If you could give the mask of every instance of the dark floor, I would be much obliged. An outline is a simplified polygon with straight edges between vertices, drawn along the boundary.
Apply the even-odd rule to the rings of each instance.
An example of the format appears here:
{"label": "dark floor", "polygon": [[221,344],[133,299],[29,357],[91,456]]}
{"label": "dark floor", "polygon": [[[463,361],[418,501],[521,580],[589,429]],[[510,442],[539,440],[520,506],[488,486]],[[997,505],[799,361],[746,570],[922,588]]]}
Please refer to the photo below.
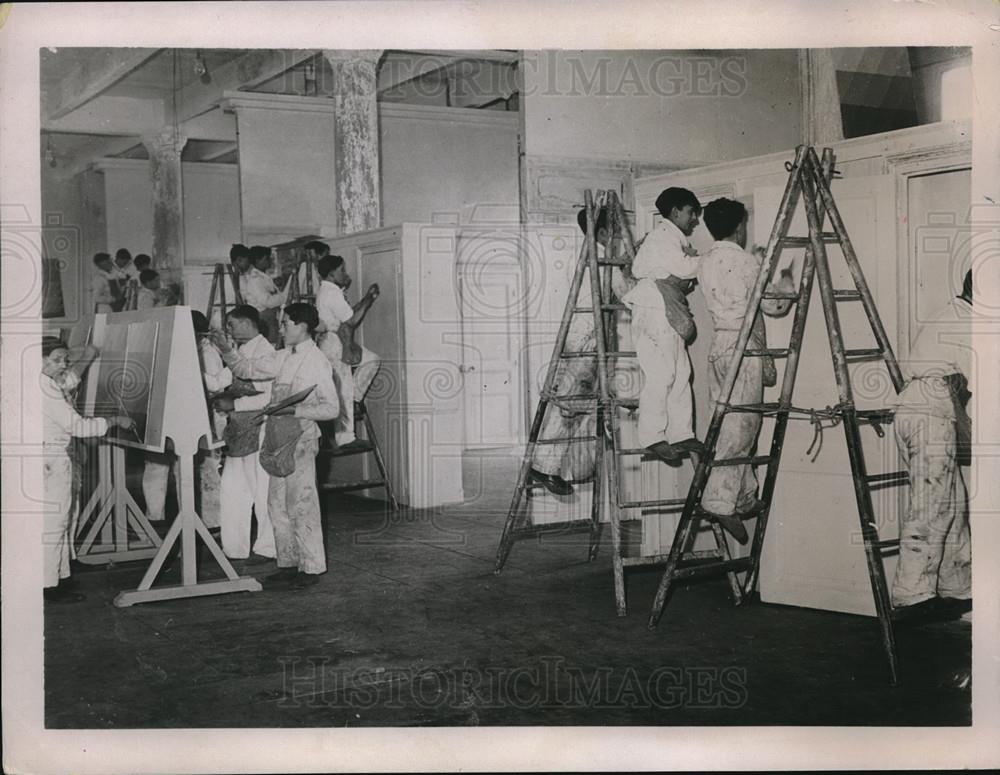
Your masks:
{"label": "dark floor", "polygon": [[[385,515],[361,499],[330,500],[326,508],[329,572],[318,586],[305,590],[231,594],[114,608],[115,593],[136,587],[146,563],[86,568],[75,576],[88,600],[74,605],[46,605],[45,620],[46,725],[51,728],[262,727],[400,725],[965,725],[971,723],[970,693],[947,687],[947,675],[970,664],[971,628],[961,621],[897,629],[903,682],[891,689],[874,619],[760,604],[731,608],[725,579],[709,579],[676,588],[658,630],[648,632],[645,620],[660,574],[645,569],[627,576],[631,616],[615,617],[608,540],[595,563],[587,563],[580,536],[517,543],[500,578],[491,573],[516,461],[472,456],[466,466],[467,492],[476,498],[462,507]],[[204,576],[219,575],[203,551]],[[161,580],[180,579],[176,561]]]}

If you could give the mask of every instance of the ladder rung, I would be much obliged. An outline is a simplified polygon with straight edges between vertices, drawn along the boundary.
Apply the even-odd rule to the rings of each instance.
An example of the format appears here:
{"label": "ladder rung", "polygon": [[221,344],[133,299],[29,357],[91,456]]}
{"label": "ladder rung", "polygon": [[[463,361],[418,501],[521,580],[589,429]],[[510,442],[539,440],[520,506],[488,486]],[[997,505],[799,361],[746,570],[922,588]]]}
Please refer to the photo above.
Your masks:
{"label": "ladder rung", "polygon": [[859,423],[872,423],[887,424],[893,422],[894,418],[894,410],[888,409],[871,409],[867,410],[857,410],[856,415]]}
{"label": "ladder rung", "polygon": [[768,464],[771,460],[771,456],[755,456],[751,457],[741,457],[722,459],[712,461],[711,465],[714,467],[721,466],[752,465],[754,466]]}
{"label": "ladder rung", "polygon": [[619,407],[634,409],[638,407],[638,398],[616,398],[612,400],[612,404]]}
{"label": "ladder rung", "polygon": [[[598,354],[596,351],[579,351],[577,352],[565,352],[560,354],[560,358],[566,359],[581,358],[596,358]],[[605,353],[605,357],[610,358],[632,358],[636,357],[636,351],[610,351]]]}
{"label": "ladder rung", "polygon": [[[647,565],[662,564],[666,563],[669,557],[669,553],[662,553],[660,554],[646,555],[635,557],[622,557],[622,566],[629,567]],[[721,556],[718,551],[706,550],[704,551],[696,551],[685,553],[681,561],[684,562],[712,560],[719,560]]]}
{"label": "ladder rung", "polygon": [[[781,239],[784,246],[803,247],[807,247],[811,245],[811,238],[802,236],[786,236]],[[839,243],[839,238],[836,234],[825,232],[821,234],[821,238],[824,243]]]}
{"label": "ladder rung", "polygon": [[873,543],[878,549],[892,548],[897,548],[900,544],[900,539],[888,539],[886,540],[881,540]]}
{"label": "ladder rung", "polygon": [[540,439],[535,442],[536,445],[543,445],[558,444],[589,441],[596,441],[598,437],[594,434],[589,436],[577,437],[559,437],[551,439]]}
{"label": "ladder rung", "polygon": [[609,258],[599,259],[597,262],[599,266],[629,266],[631,262],[626,256],[621,258]]}
{"label": "ladder rung", "polygon": [[700,573],[716,571],[742,571],[751,569],[752,565],[752,557],[746,557],[725,561],[711,561],[686,567],[679,567],[675,569],[672,577],[676,579],[690,577]]}
{"label": "ladder rung", "polygon": [[856,301],[861,300],[862,297],[859,291],[855,290],[834,290],[833,293],[834,299],[838,301]]}
{"label": "ladder rung", "polygon": [[383,480],[367,480],[344,483],[323,483],[318,486],[321,490],[332,492],[340,492],[378,488],[387,487],[387,483]]}
{"label": "ladder rung", "polygon": [[780,404],[775,402],[760,403],[737,405],[729,405],[727,410],[735,412],[758,412],[765,413],[779,411],[788,411],[782,410]]}
{"label": "ladder rung", "polygon": [[795,292],[765,291],[763,294],[762,298],[773,300],[782,300],[797,301],[799,298],[799,294]]}
{"label": "ladder rung", "polygon": [[881,360],[883,359],[883,354],[881,350],[877,349],[858,349],[854,350],[845,350],[844,353],[847,362],[854,363]]}
{"label": "ladder rung", "polygon": [[552,394],[547,399],[548,401],[556,403],[563,402],[596,401],[599,397],[595,394],[584,394],[564,395]]}
{"label": "ladder rung", "polygon": [[660,499],[662,500],[627,501],[619,503],[619,508],[659,508],[666,507],[683,508],[687,499]]}
{"label": "ladder rung", "polygon": [[766,349],[748,350],[744,351],[744,355],[750,357],[762,357],[769,356],[773,358],[779,358],[788,357],[790,350],[786,348],[770,348]]}
{"label": "ladder rung", "polygon": [[[623,311],[629,308],[623,304],[602,304],[600,308],[604,311]],[[593,313],[593,307],[573,307],[573,314],[586,313]]]}
{"label": "ladder rung", "polygon": [[909,482],[909,475],[907,471],[898,471],[893,472],[866,476],[866,480],[871,489],[879,489],[906,484]]}
{"label": "ladder rung", "polygon": [[587,519],[565,522],[551,523],[526,527],[513,531],[514,538],[519,538],[548,533],[559,532],[574,532],[591,529],[593,524],[591,520]]}

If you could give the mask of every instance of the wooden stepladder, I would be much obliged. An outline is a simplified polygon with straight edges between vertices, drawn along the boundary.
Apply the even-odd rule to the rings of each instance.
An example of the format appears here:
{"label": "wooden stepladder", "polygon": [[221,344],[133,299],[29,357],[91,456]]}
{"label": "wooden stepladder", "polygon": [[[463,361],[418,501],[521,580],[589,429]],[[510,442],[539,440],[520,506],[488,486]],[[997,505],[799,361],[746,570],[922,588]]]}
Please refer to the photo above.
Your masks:
{"label": "wooden stepladder", "polygon": [[[591,191],[585,193],[588,230],[573,279],[539,401],[529,433],[529,438],[497,553],[495,573],[500,574],[515,540],[547,533],[586,529],[590,532],[589,559],[595,559],[599,543],[602,516],[607,508],[612,529],[612,554],[616,608],[619,616],[626,615],[625,568],[666,562],[666,554],[626,556],[623,550],[623,510],[639,510],[642,515],[679,513],[686,501],[680,498],[631,499],[623,493],[622,460],[631,457],[649,458],[646,448],[622,448],[619,410],[635,410],[639,404],[637,398],[617,396],[610,375],[618,361],[636,357],[636,352],[617,349],[616,314],[626,308],[612,299],[611,273],[615,267],[630,266],[636,252],[624,209],[613,190],[598,196],[599,205],[595,207]],[[538,445],[588,442],[596,442],[590,519],[522,527],[527,490],[542,486],[530,481],[530,470]],[[596,413],[596,432],[593,437],[539,439],[547,411],[570,403]],[[597,393],[566,396],[555,387],[561,362],[578,357],[595,360]],[[567,340],[573,317],[579,313],[593,318],[596,345],[594,352],[567,351]],[[620,238],[625,258],[612,258],[608,249],[606,258],[598,259],[595,229],[601,203],[607,208],[611,246]],[[719,525],[712,525],[716,548],[695,553],[702,560],[731,561],[728,547]],[[577,307],[585,274],[589,274],[591,302],[590,307]],[[735,595],[740,595],[740,587],[734,571],[729,571],[730,583]]]}
{"label": "wooden stepladder", "polygon": [[371,454],[379,476],[350,482],[321,482],[319,488],[326,492],[353,492],[368,490],[384,489],[389,510],[398,512],[399,508],[374,428],[363,400],[354,403],[354,413],[355,425],[363,427],[365,437],[347,449],[320,447],[320,453],[334,459],[361,454]]}
{"label": "wooden stepladder", "polygon": [[[767,465],[750,555],[734,561],[703,564],[697,571],[739,570],[747,573],[742,589],[733,588],[737,604],[755,591],[770,508],[772,503],[788,420],[792,417],[816,415],[817,410],[844,427],[871,587],[893,685],[899,680],[890,601],[881,552],[899,541],[880,541],[876,530],[871,493],[872,488],[907,482],[906,472],[868,475],[859,426],[870,423],[881,437],[880,423],[892,421],[891,411],[856,409],[849,365],[862,362],[883,361],[897,393],[903,386],[902,376],[869,288],[830,189],[834,161],[831,148],[824,151],[822,163],[813,147],[799,146],[793,164],[786,166],[790,173],[764,259],[714,411],[684,506],[650,615],[649,626],[654,628],[662,613],[672,582],[692,574],[685,552],[701,521],[712,517],[701,508],[701,500],[712,468],[734,465]],[[839,397],[838,406],[821,410],[797,408],[791,404],[814,280],[818,283]],[[715,459],[715,451],[725,417],[732,412],[756,412],[775,421],[769,454],[743,458]],[[766,356],[786,359],[777,403],[735,404],[730,403],[742,359]],[[747,349],[753,325],[764,299],[786,299],[796,306],[787,348]],[[869,349],[846,349],[837,304],[845,302],[861,302],[877,346]],[[797,292],[781,293],[768,289],[783,248],[805,247],[805,259]],[[855,288],[834,289],[826,246],[830,243],[840,247]],[[788,231],[801,197],[808,224],[808,236],[788,236]],[[826,218],[832,230],[823,231]]]}
{"label": "wooden stepladder", "polygon": [[[217,263],[214,268],[209,300],[206,312],[206,316],[211,324],[215,308],[219,309],[222,330],[226,329],[228,311],[236,306],[244,304],[239,285],[239,278],[232,265]],[[231,282],[234,298],[231,302],[227,300],[226,278]]]}

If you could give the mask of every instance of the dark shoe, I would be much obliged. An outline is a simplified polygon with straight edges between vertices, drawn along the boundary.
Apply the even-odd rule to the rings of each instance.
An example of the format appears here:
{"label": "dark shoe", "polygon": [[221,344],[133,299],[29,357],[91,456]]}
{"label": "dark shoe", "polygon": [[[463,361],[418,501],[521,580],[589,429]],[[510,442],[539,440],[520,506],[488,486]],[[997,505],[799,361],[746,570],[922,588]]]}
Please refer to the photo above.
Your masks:
{"label": "dark shoe", "polygon": [[674,449],[672,445],[665,441],[660,441],[646,447],[649,454],[670,464],[675,463],[682,458]]}
{"label": "dark shoe", "polygon": [[758,516],[763,510],[765,506],[764,502],[758,498],[754,498],[750,503],[745,506],[737,506],[737,513],[744,519]]}
{"label": "dark shoe", "polygon": [[545,474],[532,468],[530,471],[530,475],[533,480],[541,484],[551,493],[558,496],[564,496],[572,494],[573,490],[572,486],[559,476]]}
{"label": "dark shoe", "polygon": [[355,438],[354,440],[337,448],[337,451],[344,452],[348,452],[365,447],[366,443],[363,439],[359,439]]}
{"label": "dark shoe", "polygon": [[941,597],[938,604],[940,612],[940,616],[942,620],[955,620],[972,611],[972,600],[968,599],[947,597]]}
{"label": "dark shoe", "polygon": [[297,589],[301,589],[316,585],[320,580],[320,574],[311,574],[303,572],[299,572],[291,584],[292,588]]}
{"label": "dark shoe", "polygon": [[955,689],[962,691],[971,691],[971,670],[964,669],[950,673],[945,680],[940,683],[943,688]]}
{"label": "dark shoe", "polygon": [[748,533],[739,514],[723,515],[705,512],[707,518],[716,521],[742,545],[745,545],[749,539]]}
{"label": "dark shoe", "polygon": [[279,587],[289,584],[295,580],[299,572],[297,568],[281,568],[275,573],[269,575],[262,580],[262,584],[267,587]]}
{"label": "dark shoe", "polygon": [[275,561],[275,557],[268,557],[254,553],[249,558],[245,560],[244,565],[248,567],[251,566],[261,566]]}
{"label": "dark shoe", "polygon": [[63,587],[49,587],[44,589],[43,594],[45,602],[58,603],[73,603],[80,602],[86,599],[85,595],[71,591]]}
{"label": "dark shoe", "polygon": [[701,455],[704,451],[704,446],[700,441],[693,437],[679,442],[671,444],[674,452],[680,457],[689,454],[694,454]]}

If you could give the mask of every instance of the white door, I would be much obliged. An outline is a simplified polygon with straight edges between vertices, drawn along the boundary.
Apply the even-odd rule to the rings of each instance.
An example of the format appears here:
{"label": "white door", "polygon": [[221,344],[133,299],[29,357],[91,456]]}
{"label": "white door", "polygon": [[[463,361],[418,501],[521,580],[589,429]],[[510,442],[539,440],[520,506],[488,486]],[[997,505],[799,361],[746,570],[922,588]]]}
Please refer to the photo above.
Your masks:
{"label": "white door", "polygon": [[458,240],[457,277],[461,318],[462,362],[460,368],[464,378],[465,418],[465,449],[511,447],[523,442],[524,425],[521,366],[523,358],[523,281],[518,249],[519,237],[516,227],[509,230],[483,231],[464,231]]}
{"label": "white door", "polygon": [[[763,601],[871,615],[874,609],[844,433],[842,426],[824,429],[820,453],[812,424],[802,419],[789,421],[762,560],[760,588]],[[874,298],[891,343],[896,344],[897,266],[894,186],[889,176],[836,179],[831,188]],[[839,401],[817,281],[814,286],[792,404],[801,408],[833,406]],[[885,407],[893,390],[882,363],[862,363],[850,366],[855,401],[859,408]],[[869,474],[900,470],[901,466],[890,426],[881,440],[869,425],[861,431]],[[840,302],[837,307],[847,349],[875,348],[876,344],[860,302]],[[754,191],[755,241],[765,245],[784,187],[765,187]],[[876,521],[881,538],[897,538],[898,492],[891,488],[873,492]],[[834,289],[854,288],[838,246],[827,248]],[[785,347],[792,321],[792,315],[776,320],[768,319],[769,346]],[[808,234],[801,203],[789,234]],[[772,421],[765,421],[759,449],[767,451]],[[765,401],[778,400],[775,387],[766,391]],[[894,571],[895,557],[884,562],[889,577]],[[789,254],[801,262],[802,248]]]}

